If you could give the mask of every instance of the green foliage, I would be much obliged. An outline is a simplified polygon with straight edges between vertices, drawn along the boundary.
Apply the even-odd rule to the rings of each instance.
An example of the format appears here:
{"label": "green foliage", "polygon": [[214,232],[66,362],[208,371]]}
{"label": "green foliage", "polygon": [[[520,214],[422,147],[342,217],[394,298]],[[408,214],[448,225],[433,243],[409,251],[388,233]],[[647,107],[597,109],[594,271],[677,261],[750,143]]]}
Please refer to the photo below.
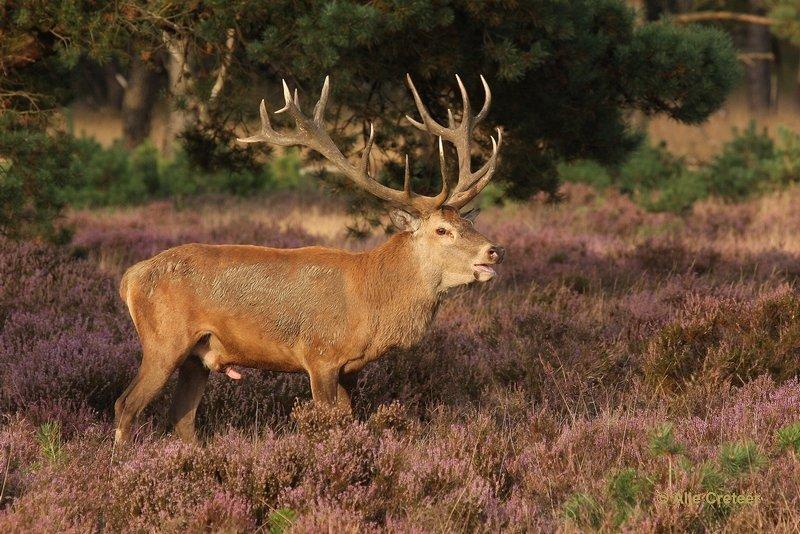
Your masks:
{"label": "green foliage", "polygon": [[777,187],[800,182],[800,134],[786,128],[781,127],[778,131],[777,140],[774,157],[770,163],[769,167],[773,186]]}
{"label": "green foliage", "polygon": [[259,166],[254,169],[243,165],[236,170],[222,164],[210,170],[197,167],[185,152],[178,152],[171,160],[165,160],[151,144],[146,143],[130,151],[118,144],[105,149],[94,141],[87,139],[78,139],[73,142],[74,148],[71,170],[73,179],[64,191],[64,197],[71,204],[77,206],[94,206],[135,204],[151,199],[176,197],[180,198],[200,194],[228,194],[244,196],[280,189],[299,188],[305,185],[300,174],[299,159],[296,152],[290,151],[279,157],[273,157],[266,166]]}
{"label": "green foliage", "polygon": [[662,188],[652,191],[651,195],[643,197],[640,201],[643,207],[651,211],[660,212],[684,213],[690,210],[694,203],[708,197],[708,184],[700,174],[684,170],[664,184]]}
{"label": "green foliage", "polygon": [[704,174],[709,180],[709,193],[727,199],[741,199],[768,188],[772,178],[771,167],[776,154],[775,145],[766,131],[758,132],[754,122],[751,122],[747,129],[741,132],[735,130],[734,138],[723,146],[722,150],[705,170]]}
{"label": "green foliage", "polygon": [[563,506],[565,517],[570,521],[574,522],[577,526],[586,527],[599,528],[602,521],[603,511],[600,505],[589,495],[585,493],[577,492],[571,495],[565,502]]}
{"label": "green foliage", "polygon": [[290,508],[281,508],[271,512],[268,517],[269,533],[272,534],[282,534],[285,532],[289,531],[294,521],[298,515],[296,511]]}
{"label": "green foliage", "polygon": [[271,158],[269,163],[272,175],[276,185],[280,189],[301,189],[309,185],[302,175],[301,170],[302,161],[298,150],[294,149],[288,149],[282,157]]}
{"label": "green foliage", "polygon": [[632,509],[643,500],[649,497],[652,492],[653,486],[652,480],[638,473],[636,469],[630,468],[625,468],[613,476],[610,481],[608,491],[611,498],[616,508],[615,523],[618,526],[625,522],[629,516]]}
{"label": "green foliage", "polygon": [[727,34],[717,29],[694,25],[679,27],[663,22],[645,24],[636,30],[635,37],[629,45],[620,51],[621,61],[624,72],[637,74],[625,80],[626,95],[636,107],[648,113],[663,112],[675,119],[692,124],[700,123],[722,104],[740,77],[740,68],[733,45]]}
{"label": "green foliage", "polygon": [[675,157],[667,150],[665,142],[661,143],[655,146],[644,144],[632,154],[630,158],[620,168],[617,174],[617,182],[620,189],[624,192],[630,194],[639,194],[661,188],[685,171],[685,164],[682,158]]}
{"label": "green foliage", "polygon": [[800,7],[795,0],[768,0],[768,4],[770,8],[769,16],[779,22],[771,28],[778,35],[787,39],[796,45],[800,45]]}
{"label": "green foliage", "polygon": [[684,451],[684,447],[675,439],[674,432],[674,427],[672,423],[664,423],[653,431],[650,437],[650,441],[649,446],[652,453],[657,456],[672,456],[680,454]]}
{"label": "green foliage", "polygon": [[[128,61],[133,53],[154,63],[164,49],[163,34],[179,38],[187,44],[194,78],[186,98],[172,105],[189,109],[195,103],[207,101],[225,51],[228,28],[236,28],[236,44],[224,88],[201,125],[183,135],[186,152],[192,164],[217,173],[221,164],[241,173],[239,156],[252,160],[252,153],[232,143],[232,131],[256,111],[255,82],[266,81],[272,89],[283,76],[298,86],[307,106],[326,73],[333,74],[333,100],[338,104],[328,117],[338,123],[365,125],[379,118],[379,141],[398,159],[408,151],[419,163],[422,189],[436,181],[437,158],[430,137],[413,131],[401,118],[413,108],[402,84],[406,71],[413,75],[424,98],[440,120],[458,97],[452,75],[460,73],[475,99],[481,94],[478,74],[485,74],[492,84],[495,107],[476,138],[485,141],[495,125],[502,125],[508,134],[498,178],[507,182],[504,192],[521,197],[539,190],[556,191],[555,161],[583,158],[609,163],[621,161],[641,138],[627,127],[627,111],[663,112],[680,121],[699,122],[720,105],[733,86],[739,68],[729,37],[715,30],[654,23],[635,28],[633,12],[623,0],[541,0],[472,2],[467,0],[410,1],[246,0],[183,3],[140,0],[96,6],[93,2],[42,2],[27,0],[14,3],[0,14],[0,25],[13,29],[14,43],[33,41],[36,60],[14,66],[15,86],[38,91],[54,104],[70,100],[70,77],[63,72],[79,69],[80,61]],[[32,106],[24,98],[13,97],[8,105],[26,111]],[[248,189],[253,186],[246,173],[236,175],[244,181],[233,188]],[[339,141],[350,145],[356,137],[338,132]],[[133,195],[138,183],[129,191],[118,191],[122,197]]]}
{"label": "green foliage", "polygon": [[717,466],[709,462],[705,462],[700,467],[700,486],[705,491],[711,491],[720,492],[724,491],[727,477]]}
{"label": "green foliage", "polygon": [[21,128],[7,120],[0,120],[0,234],[12,238],[23,238],[42,237],[56,241],[63,241],[69,237],[68,231],[57,223],[65,202],[61,190],[75,178],[71,167],[70,139],[63,135],[49,135],[39,128]]}
{"label": "green foliage", "polygon": [[790,450],[800,454],[800,421],[786,426],[776,431],[776,438],[778,446],[782,450]]}
{"label": "green foliage", "polygon": [[59,422],[45,422],[38,427],[36,434],[36,438],[39,445],[42,456],[48,461],[53,463],[58,462],[64,459],[64,452],[62,446],[61,428]]}
{"label": "green foliage", "polygon": [[767,463],[767,459],[760,451],[756,443],[751,440],[724,444],[719,451],[718,457],[721,468],[730,475],[734,476],[745,473],[749,473],[758,469]]}
{"label": "green foliage", "polygon": [[170,160],[163,158],[151,143],[145,143],[131,151],[118,144],[105,148],[94,140],[74,137],[61,133],[46,134],[39,128],[23,128],[6,121],[0,123],[0,234],[14,239],[41,237],[57,242],[67,241],[71,235],[68,229],[58,224],[65,205],[78,207],[134,204],[157,198],[181,198],[201,194],[228,194],[244,196],[277,190],[302,188],[308,186],[300,171],[300,158],[294,149],[270,159],[266,165],[217,165],[205,170],[181,150]]}
{"label": "green foliage", "polygon": [[560,163],[557,167],[557,172],[560,179],[565,182],[584,183],[592,186],[599,190],[603,190],[610,187],[616,183],[606,167],[592,160],[576,160],[569,163]]}
{"label": "green foliage", "polygon": [[697,169],[689,169],[684,160],[671,154],[664,143],[654,146],[643,144],[622,164],[615,168],[604,167],[592,162],[581,161],[558,166],[558,172],[561,180],[586,183],[601,189],[613,186],[630,196],[643,207],[651,211],[686,212],[698,201],[713,196],[727,200],[737,201],[794,183],[800,182],[800,135],[786,128],[779,129],[777,142],[771,138],[766,131],[759,131],[752,122],[744,131],[734,130],[734,136],[708,164]]}

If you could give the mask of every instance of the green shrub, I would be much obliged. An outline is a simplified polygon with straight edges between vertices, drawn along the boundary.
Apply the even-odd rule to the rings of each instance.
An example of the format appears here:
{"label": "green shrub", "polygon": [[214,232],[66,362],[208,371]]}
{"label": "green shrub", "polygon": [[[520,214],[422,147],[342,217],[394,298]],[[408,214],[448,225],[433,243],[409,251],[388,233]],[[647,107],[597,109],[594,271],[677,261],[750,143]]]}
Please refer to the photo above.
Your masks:
{"label": "green shrub", "polygon": [[703,490],[708,492],[712,491],[717,492],[721,492],[725,490],[726,476],[714,463],[706,462],[700,466],[700,485]]}
{"label": "green shrub", "polygon": [[58,242],[69,239],[69,230],[57,224],[66,200],[61,190],[75,179],[70,163],[72,146],[71,138],[62,134],[47,135],[43,130],[22,127],[7,119],[0,119],[0,234],[12,238],[22,238],[41,237]]}
{"label": "green shrub", "polygon": [[719,454],[719,461],[720,465],[725,472],[733,476],[754,471],[758,469],[767,463],[767,459],[760,451],[756,443],[750,440],[746,440],[740,442],[724,444],[721,448]]}
{"label": "green shrub", "polygon": [[152,143],[146,143],[131,151],[117,144],[105,149],[92,139],[75,139],[73,143],[72,158],[69,165],[72,178],[64,193],[65,201],[76,206],[93,206],[134,204],[151,199],[162,198],[182,198],[199,194],[228,194],[244,196],[280,188],[296,188],[301,186],[300,160],[296,152],[290,151],[279,157],[273,157],[269,164],[254,168],[242,165],[237,168],[216,167],[212,169],[199,168],[184,151],[178,151],[172,159],[164,160]]}
{"label": "green shrub", "polygon": [[132,173],[130,153],[118,144],[106,149],[90,138],[74,139],[73,146],[72,173],[75,178],[65,192],[67,201],[71,204],[80,206],[89,205],[120,204],[134,203],[147,196],[147,191],[141,175]]}
{"label": "green shrub", "polygon": [[796,453],[800,453],[800,422],[796,422],[780,429],[776,433],[776,438],[778,445],[781,450],[791,450]]}
{"label": "green shrub", "polygon": [[618,526],[625,522],[630,514],[631,510],[638,504],[649,496],[652,491],[653,485],[652,481],[648,478],[639,474],[635,469],[631,468],[627,468],[620,471],[612,477],[609,483],[609,494],[616,507],[615,520],[615,524]]}
{"label": "green shrub", "polygon": [[62,440],[60,423],[54,422],[45,422],[38,427],[36,435],[36,439],[39,444],[42,456],[50,462],[60,462],[64,457],[64,451],[62,447]]}
{"label": "green shrub", "polygon": [[143,185],[147,195],[151,197],[162,195],[163,191],[160,168],[160,155],[158,151],[152,143],[147,142],[142,144],[131,152],[130,157],[130,165],[131,181],[135,183]]}
{"label": "green shrub", "polygon": [[600,505],[589,494],[577,492],[572,494],[566,501],[564,505],[564,513],[566,518],[581,527],[591,527],[596,529],[600,527],[603,515],[603,511]]}
{"label": "green shrub", "polygon": [[663,142],[654,146],[643,144],[617,169],[609,169],[593,162],[583,160],[561,165],[557,168],[561,181],[585,183],[602,190],[612,186],[631,196],[633,200],[649,211],[683,213],[691,209],[695,202],[713,196],[728,200],[740,200],[800,181],[800,135],[784,128],[779,131],[777,143],[764,130],[759,132],[752,122],[744,131],[734,130],[734,136],[707,165],[696,170],[689,169],[683,159],[670,153]]}
{"label": "green shrub", "polygon": [[282,156],[271,158],[269,162],[269,168],[274,182],[274,186],[279,189],[296,189],[304,187],[307,185],[303,179],[301,172],[302,161],[298,149],[288,149]]}
{"label": "green shrub", "polygon": [[702,172],[708,182],[709,194],[732,200],[742,199],[770,188],[773,183],[772,167],[777,156],[775,144],[766,131],[758,132],[755,123],[751,122],[747,129],[740,133],[737,129],[733,139],[724,145],[722,150]]}
{"label": "green shrub", "polygon": [[281,534],[290,530],[293,523],[297,516],[297,512],[290,508],[281,508],[273,511],[269,514],[267,522],[269,526],[269,534]]}
{"label": "green shrub", "polygon": [[623,192],[631,194],[644,194],[657,189],[661,189],[665,187],[678,176],[686,172],[684,160],[674,156],[666,149],[666,143],[662,142],[655,146],[644,144],[636,150],[626,162],[619,169],[617,179],[618,185]]}
{"label": "green shrub", "polygon": [[591,185],[600,191],[616,184],[606,168],[598,163],[590,160],[578,160],[570,163],[562,163],[556,168],[560,179],[565,182],[580,183]]}
{"label": "green shrub", "polygon": [[659,189],[647,196],[639,199],[639,203],[649,211],[658,212],[684,213],[691,209],[695,202],[709,196],[708,184],[700,173],[683,170],[668,181]]}
{"label": "green shrub", "polygon": [[770,167],[774,183],[779,186],[800,182],[800,134],[794,132],[786,128],[780,128],[778,132],[778,139],[776,156]]}
{"label": "green shrub", "polygon": [[684,446],[676,441],[674,434],[674,426],[670,423],[664,423],[654,430],[651,435],[649,445],[651,452],[657,456],[670,456],[680,454],[684,451]]}

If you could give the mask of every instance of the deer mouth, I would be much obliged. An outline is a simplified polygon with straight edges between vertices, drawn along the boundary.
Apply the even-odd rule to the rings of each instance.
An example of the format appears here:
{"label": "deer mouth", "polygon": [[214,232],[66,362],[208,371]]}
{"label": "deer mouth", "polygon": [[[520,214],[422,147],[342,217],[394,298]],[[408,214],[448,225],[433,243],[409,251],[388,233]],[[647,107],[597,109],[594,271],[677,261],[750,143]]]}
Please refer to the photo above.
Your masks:
{"label": "deer mouth", "polygon": [[479,263],[481,264],[473,264],[473,274],[476,280],[481,281],[487,281],[492,279],[496,275],[496,271],[491,267],[487,264]]}

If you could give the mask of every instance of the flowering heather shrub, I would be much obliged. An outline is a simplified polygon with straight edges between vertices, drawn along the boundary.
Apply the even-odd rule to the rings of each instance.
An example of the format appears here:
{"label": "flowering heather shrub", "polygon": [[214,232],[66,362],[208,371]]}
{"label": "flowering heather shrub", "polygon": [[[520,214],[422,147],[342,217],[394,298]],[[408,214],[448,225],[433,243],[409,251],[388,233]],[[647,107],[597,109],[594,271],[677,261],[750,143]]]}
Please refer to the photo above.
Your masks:
{"label": "flowering heather shrub", "polygon": [[[624,196],[599,196],[583,186],[569,186],[561,206],[532,202],[495,211],[478,220],[478,226],[509,250],[498,281],[457,291],[444,301],[430,334],[419,347],[398,352],[368,366],[360,375],[352,415],[312,404],[305,376],[245,370],[241,381],[213,375],[197,415],[205,446],[188,446],[161,432],[169,390],[144,414],[133,446],[112,450],[113,402],[132,377],[139,360],[138,340],[115,287],[124,268],[171,245],[192,241],[298,246],[317,243],[360,249],[367,245],[342,238],[317,236],[310,227],[284,227],[251,218],[227,200],[216,218],[172,210],[166,202],[118,212],[84,212],[74,216],[75,241],[68,247],[0,242],[0,499],[0,531],[321,531],[540,531],[600,529],[634,531],[789,530],[799,521],[800,359],[798,352],[800,302],[795,288],[800,270],[800,243],[784,230],[800,223],[800,190],[793,189],[736,206],[701,202],[687,218],[644,212]],[[760,505],[677,505],[658,499],[663,493],[712,491],[760,495]],[[289,199],[276,213],[306,205]]]}
{"label": "flowering heather shrub", "polygon": [[646,350],[643,368],[646,379],[655,386],[667,388],[682,387],[688,382],[723,383],[741,384],[763,374],[770,374],[781,380],[800,375],[800,358],[797,353],[800,342],[800,299],[794,291],[787,289],[746,304],[721,300],[701,309],[691,310],[690,315],[664,327]]}

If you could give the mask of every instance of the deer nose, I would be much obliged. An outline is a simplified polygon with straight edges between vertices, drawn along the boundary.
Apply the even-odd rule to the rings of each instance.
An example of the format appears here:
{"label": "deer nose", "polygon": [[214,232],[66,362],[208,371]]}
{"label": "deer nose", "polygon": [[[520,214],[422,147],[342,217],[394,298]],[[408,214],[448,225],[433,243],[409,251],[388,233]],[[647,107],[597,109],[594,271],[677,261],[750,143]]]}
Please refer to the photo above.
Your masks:
{"label": "deer nose", "polygon": [[492,245],[488,251],[488,255],[489,259],[496,263],[502,263],[504,259],[505,255],[505,250],[503,247],[496,245]]}

